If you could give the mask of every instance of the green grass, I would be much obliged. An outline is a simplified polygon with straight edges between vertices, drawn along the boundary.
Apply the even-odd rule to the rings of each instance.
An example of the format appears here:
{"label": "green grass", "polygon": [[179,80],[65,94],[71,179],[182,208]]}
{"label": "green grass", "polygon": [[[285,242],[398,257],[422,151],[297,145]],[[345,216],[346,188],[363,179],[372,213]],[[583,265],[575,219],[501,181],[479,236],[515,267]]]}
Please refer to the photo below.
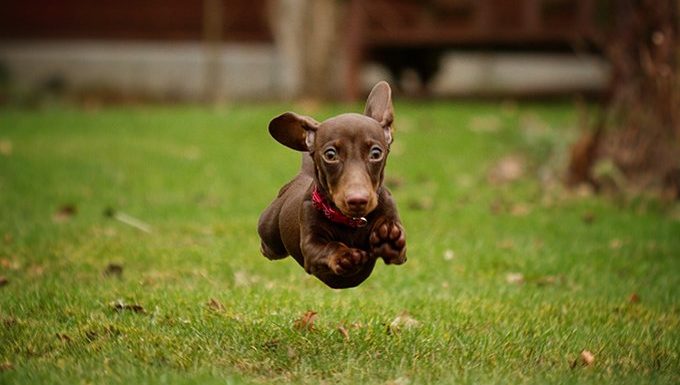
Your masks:
{"label": "green grass", "polygon": [[[577,111],[569,104],[528,104],[441,103],[397,104],[396,139],[387,170],[408,233],[409,261],[401,267],[379,265],[360,288],[335,292],[308,275],[291,259],[271,263],[259,254],[256,217],[297,169],[300,156],[278,144],[266,134],[267,120],[292,106],[170,107],[119,107],[88,111],[66,106],[30,110],[0,109],[0,248],[0,274],[9,281],[0,290],[0,383],[114,383],[427,384],[494,383],[584,383],[601,384],[680,383],[680,224],[677,207],[646,198],[629,201],[575,194],[537,180],[559,169],[566,144],[577,134]],[[525,176],[507,185],[487,182],[488,169],[506,154],[521,154],[527,163]],[[111,207],[150,224],[150,235],[102,214]],[[415,327],[390,331],[389,324],[404,310],[420,323]],[[293,323],[309,309],[318,313],[312,332],[296,329]],[[329,106],[313,113],[319,119],[358,106]],[[143,305],[144,313],[114,310],[112,302]],[[53,216],[65,204],[75,205],[77,213],[60,221]],[[594,353],[592,366],[573,365],[583,349]],[[123,265],[122,277],[103,275],[109,262]],[[521,273],[525,283],[508,283],[507,274]],[[223,309],[209,308],[210,298],[221,302]],[[348,341],[337,329],[341,324],[350,332]],[[634,292],[640,302],[628,300]]]}

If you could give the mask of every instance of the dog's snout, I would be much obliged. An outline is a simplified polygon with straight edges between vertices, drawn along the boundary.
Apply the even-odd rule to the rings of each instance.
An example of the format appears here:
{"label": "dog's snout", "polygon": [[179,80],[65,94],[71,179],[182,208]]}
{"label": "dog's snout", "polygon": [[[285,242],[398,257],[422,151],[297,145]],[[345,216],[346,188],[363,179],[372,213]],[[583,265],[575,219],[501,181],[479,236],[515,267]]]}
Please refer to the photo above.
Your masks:
{"label": "dog's snout", "polygon": [[355,192],[348,195],[345,200],[348,207],[353,211],[363,211],[368,204],[369,200],[369,194],[366,192]]}

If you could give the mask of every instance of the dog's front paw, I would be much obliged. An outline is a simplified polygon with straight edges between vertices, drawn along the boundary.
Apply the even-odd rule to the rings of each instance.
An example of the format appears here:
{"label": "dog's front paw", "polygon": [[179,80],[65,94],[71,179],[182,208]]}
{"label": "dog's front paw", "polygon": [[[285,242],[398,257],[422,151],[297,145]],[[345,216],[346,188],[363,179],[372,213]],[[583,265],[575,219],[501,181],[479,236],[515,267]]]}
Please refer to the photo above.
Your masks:
{"label": "dog's front paw", "polygon": [[354,273],[361,269],[369,259],[369,254],[362,250],[348,247],[344,246],[340,248],[330,257],[329,266],[334,273],[342,276]]}
{"label": "dog's front paw", "polygon": [[396,222],[387,221],[376,226],[373,230],[370,236],[371,252],[373,256],[383,258],[386,264],[403,264],[406,260],[406,244],[405,233],[400,223]]}

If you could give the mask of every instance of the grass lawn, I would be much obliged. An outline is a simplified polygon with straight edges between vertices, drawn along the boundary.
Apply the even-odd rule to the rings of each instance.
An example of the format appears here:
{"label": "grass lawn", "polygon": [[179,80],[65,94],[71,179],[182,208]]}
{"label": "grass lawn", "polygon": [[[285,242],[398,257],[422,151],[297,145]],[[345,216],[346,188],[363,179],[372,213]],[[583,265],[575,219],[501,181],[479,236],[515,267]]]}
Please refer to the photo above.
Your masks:
{"label": "grass lawn", "polygon": [[[300,156],[267,136],[268,119],[292,107],[321,119],[357,106],[326,106],[312,112],[285,105],[233,106],[214,109],[195,107],[116,107],[86,110],[60,106],[34,110],[0,109],[0,374],[1,384],[23,383],[368,384],[584,383],[601,384],[680,383],[680,208],[650,199],[623,200],[566,192],[554,182],[565,146],[577,133],[578,112],[570,103],[534,104],[439,102],[431,104],[396,104],[396,140],[386,170],[408,234],[409,260],[404,266],[385,266],[380,262],[371,277],[357,289],[331,291],[289,259],[272,263],[260,255],[255,227],[259,213],[297,170]],[[295,323],[308,311],[316,311],[312,331]],[[150,233],[131,226],[122,213],[149,224]],[[588,365],[580,356],[585,349],[595,358]],[[525,172],[507,184],[495,179],[514,178],[518,167]],[[489,174],[495,165],[506,165],[504,172]]]}

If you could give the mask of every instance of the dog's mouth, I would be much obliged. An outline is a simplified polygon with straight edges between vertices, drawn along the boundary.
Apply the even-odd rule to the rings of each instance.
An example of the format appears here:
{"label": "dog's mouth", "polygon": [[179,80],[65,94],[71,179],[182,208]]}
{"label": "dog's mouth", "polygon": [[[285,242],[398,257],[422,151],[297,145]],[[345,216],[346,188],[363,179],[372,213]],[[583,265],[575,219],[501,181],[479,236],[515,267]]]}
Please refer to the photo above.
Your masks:
{"label": "dog's mouth", "polygon": [[354,208],[348,205],[343,201],[338,202],[336,199],[333,199],[334,203],[341,213],[346,216],[352,218],[360,218],[365,217],[373,211],[377,206],[377,198],[372,196],[369,201],[364,207]]}
{"label": "dog's mouth", "polygon": [[348,217],[353,218],[360,218],[364,217],[370,213],[369,211],[359,211],[342,209],[342,207],[340,210],[342,214]]}

